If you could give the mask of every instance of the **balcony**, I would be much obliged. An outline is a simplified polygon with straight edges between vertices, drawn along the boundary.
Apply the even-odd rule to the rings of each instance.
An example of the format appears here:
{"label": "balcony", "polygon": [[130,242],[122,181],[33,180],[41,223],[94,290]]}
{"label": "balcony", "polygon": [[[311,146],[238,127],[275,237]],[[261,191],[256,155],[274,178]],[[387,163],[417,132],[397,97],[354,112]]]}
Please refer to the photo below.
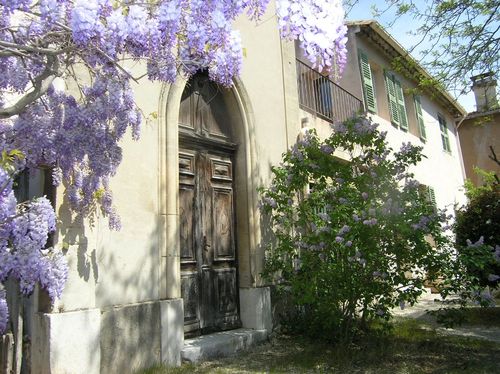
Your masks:
{"label": "balcony", "polygon": [[302,109],[315,115],[331,123],[344,121],[363,111],[363,102],[336,84],[327,77],[321,74],[307,65],[296,59],[299,97],[299,104]]}

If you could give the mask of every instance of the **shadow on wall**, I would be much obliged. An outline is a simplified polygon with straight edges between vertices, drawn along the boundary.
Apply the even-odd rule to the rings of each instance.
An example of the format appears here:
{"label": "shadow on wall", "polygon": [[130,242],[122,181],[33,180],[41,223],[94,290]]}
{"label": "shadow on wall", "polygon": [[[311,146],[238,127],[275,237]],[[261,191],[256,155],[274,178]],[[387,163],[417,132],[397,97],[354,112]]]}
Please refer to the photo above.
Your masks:
{"label": "shadow on wall", "polygon": [[[76,271],[81,281],[80,287],[84,287],[85,292],[91,293],[88,297],[96,303],[87,307],[100,309],[100,328],[97,334],[98,341],[85,348],[94,357],[89,357],[90,361],[100,360],[100,373],[132,373],[140,369],[150,367],[161,362],[162,312],[159,292],[160,286],[160,267],[159,230],[163,229],[155,212],[150,213],[151,230],[145,244],[138,248],[133,248],[135,242],[125,240],[131,237],[147,237],[142,229],[148,225],[137,225],[137,217],[122,217],[123,224],[120,232],[109,233],[107,229],[99,229],[103,225],[107,225],[107,219],[98,219],[89,233],[81,221],[72,219],[66,199],[59,210],[59,216],[62,221],[71,223],[60,230],[60,242],[69,244],[69,256],[71,260],[71,251],[76,250],[75,261],[71,266],[76,267]],[[120,249],[110,250],[105,244],[118,248],[117,242],[125,243]],[[169,315],[169,320],[178,321],[183,315]],[[183,313],[181,309],[173,312]],[[69,279],[73,281],[78,282],[78,279]]]}

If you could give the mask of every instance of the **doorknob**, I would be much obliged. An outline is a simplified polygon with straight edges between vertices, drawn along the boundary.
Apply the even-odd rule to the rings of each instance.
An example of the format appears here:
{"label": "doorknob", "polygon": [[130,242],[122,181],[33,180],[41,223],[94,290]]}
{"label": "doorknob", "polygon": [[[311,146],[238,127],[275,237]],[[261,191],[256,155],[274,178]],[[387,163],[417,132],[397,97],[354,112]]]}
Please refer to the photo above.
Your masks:
{"label": "doorknob", "polygon": [[207,250],[211,247],[210,244],[208,244],[206,235],[204,235],[203,238],[203,246],[205,251],[209,251]]}

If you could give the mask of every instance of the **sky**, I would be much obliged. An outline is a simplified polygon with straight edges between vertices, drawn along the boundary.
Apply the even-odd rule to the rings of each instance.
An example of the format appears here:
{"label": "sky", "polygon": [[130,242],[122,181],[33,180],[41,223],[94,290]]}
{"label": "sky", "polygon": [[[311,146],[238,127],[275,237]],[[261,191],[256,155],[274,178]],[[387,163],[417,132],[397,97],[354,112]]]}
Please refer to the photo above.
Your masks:
{"label": "sky", "polygon": [[[386,4],[386,0],[360,0],[347,15],[347,20],[356,20],[375,19],[398,41],[400,45],[407,49],[411,47],[417,42],[419,41],[418,37],[410,34],[410,32],[416,30],[419,26],[418,21],[414,20],[411,16],[407,15],[400,17],[391,28],[387,26],[395,19],[394,11],[390,11],[384,14],[379,18],[374,18],[372,11],[372,5],[374,5],[381,9],[385,8]],[[470,91],[469,93],[458,98],[458,102],[469,112],[476,111],[475,104],[474,94]],[[419,57],[418,52],[411,55],[418,61]],[[428,44],[422,44],[420,50],[427,48]]]}

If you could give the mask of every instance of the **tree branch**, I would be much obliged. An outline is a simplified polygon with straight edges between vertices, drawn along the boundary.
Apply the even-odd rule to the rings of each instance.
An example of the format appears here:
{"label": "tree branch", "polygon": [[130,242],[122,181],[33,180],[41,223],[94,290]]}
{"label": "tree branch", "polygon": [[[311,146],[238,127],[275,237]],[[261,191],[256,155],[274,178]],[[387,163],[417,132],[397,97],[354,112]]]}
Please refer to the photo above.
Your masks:
{"label": "tree branch", "polygon": [[500,160],[498,159],[493,147],[493,146],[490,145],[489,147],[490,149],[491,155],[488,156],[489,158],[500,166]]}
{"label": "tree branch", "polygon": [[9,107],[0,109],[0,119],[5,119],[21,113],[26,109],[26,107],[33,103],[45,94],[53,81],[59,74],[59,62],[58,58],[50,54],[47,58],[47,63],[43,72],[34,79],[34,83],[33,90],[23,96],[13,105]]}

